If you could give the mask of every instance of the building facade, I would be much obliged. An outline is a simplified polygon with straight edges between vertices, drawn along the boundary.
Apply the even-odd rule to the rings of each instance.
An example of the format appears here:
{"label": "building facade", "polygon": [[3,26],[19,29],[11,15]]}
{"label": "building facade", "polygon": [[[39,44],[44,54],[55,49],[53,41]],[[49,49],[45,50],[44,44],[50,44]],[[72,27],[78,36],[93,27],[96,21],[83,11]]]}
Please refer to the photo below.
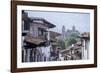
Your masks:
{"label": "building facade", "polygon": [[[53,61],[53,57],[55,57],[56,55],[57,59],[54,60],[57,60],[58,59],[58,54],[60,54],[56,52],[58,52],[57,49],[57,43],[56,36],[59,36],[60,34],[56,32],[50,31],[50,29],[55,27],[55,25],[47,21],[46,19],[38,17],[28,17],[28,14],[26,12],[22,11],[22,62],[34,62],[49,61]],[[57,53],[57,55],[54,54],[52,55],[53,52]]]}
{"label": "building facade", "polygon": [[89,32],[85,32],[80,35],[82,36],[80,36],[83,47],[82,48],[82,59],[89,59],[89,55],[90,43],[90,36]]}

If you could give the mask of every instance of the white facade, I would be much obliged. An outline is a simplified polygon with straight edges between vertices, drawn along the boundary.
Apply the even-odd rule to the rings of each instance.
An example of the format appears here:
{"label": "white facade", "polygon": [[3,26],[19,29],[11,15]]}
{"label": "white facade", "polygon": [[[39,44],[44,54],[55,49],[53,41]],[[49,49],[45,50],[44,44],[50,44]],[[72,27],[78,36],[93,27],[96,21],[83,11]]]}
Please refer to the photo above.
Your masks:
{"label": "white facade", "polygon": [[82,53],[82,59],[87,60],[85,59],[89,59],[89,47],[90,41],[89,40],[85,40],[84,38],[83,42]]}

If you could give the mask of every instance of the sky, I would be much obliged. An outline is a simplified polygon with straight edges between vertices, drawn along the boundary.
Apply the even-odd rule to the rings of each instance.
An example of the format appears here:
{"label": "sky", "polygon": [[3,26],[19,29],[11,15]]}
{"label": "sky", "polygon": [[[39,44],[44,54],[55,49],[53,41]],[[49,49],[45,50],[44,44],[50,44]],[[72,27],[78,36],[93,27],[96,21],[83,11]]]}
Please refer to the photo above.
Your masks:
{"label": "sky", "polygon": [[24,11],[27,12],[29,17],[40,17],[45,19],[55,25],[56,25],[56,27],[51,29],[53,31],[61,33],[62,31],[62,26],[65,26],[66,32],[68,29],[72,29],[72,26],[75,26],[76,27],[76,31],[77,29],[80,33],[85,32],[90,32],[90,14],[89,13],[85,13],[71,12],[57,12],[51,11],[53,12],[49,11],[38,11],[32,10],[34,11]]}

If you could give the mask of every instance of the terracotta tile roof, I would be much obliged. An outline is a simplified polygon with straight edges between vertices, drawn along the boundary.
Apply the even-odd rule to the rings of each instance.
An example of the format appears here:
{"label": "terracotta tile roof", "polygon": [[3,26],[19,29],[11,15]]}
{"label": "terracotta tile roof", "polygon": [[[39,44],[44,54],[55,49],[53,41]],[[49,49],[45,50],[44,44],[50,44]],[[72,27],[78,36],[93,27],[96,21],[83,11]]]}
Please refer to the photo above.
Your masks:
{"label": "terracotta tile roof", "polygon": [[[55,25],[43,18],[39,17],[29,17],[33,22],[34,23],[40,23],[41,24],[40,22],[42,22],[42,24],[46,26],[50,28],[56,27],[55,26]],[[36,21],[37,22],[35,22],[35,21]]]}
{"label": "terracotta tile roof", "polygon": [[89,32],[85,32],[81,34],[83,38],[84,37],[90,37],[90,33]]}
{"label": "terracotta tile roof", "polygon": [[50,37],[53,38],[54,38],[61,35],[60,33],[52,31],[50,31]]}
{"label": "terracotta tile roof", "polygon": [[89,39],[90,37],[90,33],[89,32],[85,32],[83,33],[78,37],[85,39]]}

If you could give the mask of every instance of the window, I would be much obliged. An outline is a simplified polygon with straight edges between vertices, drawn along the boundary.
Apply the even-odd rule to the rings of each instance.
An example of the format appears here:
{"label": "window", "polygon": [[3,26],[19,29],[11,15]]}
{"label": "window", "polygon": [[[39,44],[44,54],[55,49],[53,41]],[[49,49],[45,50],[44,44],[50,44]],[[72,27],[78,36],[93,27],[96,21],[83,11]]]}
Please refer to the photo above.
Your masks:
{"label": "window", "polygon": [[38,28],[38,36],[45,36],[46,34],[46,30],[42,28]]}
{"label": "window", "polygon": [[27,31],[25,30],[29,30],[30,24],[30,19],[28,18],[28,14],[22,10],[22,21],[23,19],[22,26],[22,30]]}
{"label": "window", "polygon": [[28,20],[24,20],[24,30],[29,30],[30,28],[30,24]]}

